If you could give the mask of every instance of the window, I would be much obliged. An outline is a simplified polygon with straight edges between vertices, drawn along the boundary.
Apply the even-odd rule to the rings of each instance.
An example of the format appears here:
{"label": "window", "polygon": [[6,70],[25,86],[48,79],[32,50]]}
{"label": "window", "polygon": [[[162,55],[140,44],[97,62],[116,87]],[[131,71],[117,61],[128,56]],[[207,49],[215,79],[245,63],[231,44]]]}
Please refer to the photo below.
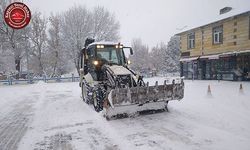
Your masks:
{"label": "window", "polygon": [[90,47],[92,48],[88,48],[90,49],[85,51],[87,51],[87,58],[86,59],[95,57],[94,56],[94,47]]}
{"label": "window", "polygon": [[213,28],[213,44],[219,44],[223,43],[223,26],[220,26]]}
{"label": "window", "polygon": [[122,49],[118,49],[111,47],[104,47],[106,48],[98,49],[97,50],[96,55],[97,59],[99,59],[103,61],[104,62],[108,62],[110,63],[123,65],[125,63],[124,60],[125,59]]}
{"label": "window", "polygon": [[187,43],[188,41],[188,49],[192,49],[195,48],[195,33],[189,33],[187,36],[187,41],[188,39]]}

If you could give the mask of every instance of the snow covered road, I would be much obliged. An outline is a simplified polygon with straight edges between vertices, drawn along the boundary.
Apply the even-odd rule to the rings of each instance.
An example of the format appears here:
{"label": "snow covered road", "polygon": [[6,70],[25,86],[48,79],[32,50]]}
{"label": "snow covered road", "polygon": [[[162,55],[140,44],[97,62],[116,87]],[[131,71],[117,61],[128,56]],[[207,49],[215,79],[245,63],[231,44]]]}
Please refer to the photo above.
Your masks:
{"label": "snow covered road", "polygon": [[[250,82],[243,83],[243,93],[239,93],[239,82],[196,81],[185,81],[185,98],[181,101],[174,101],[169,103],[169,108],[170,112],[165,112],[156,114],[139,116],[134,118],[128,118],[117,120],[107,121],[99,114],[95,112],[92,108],[81,101],[79,83],[49,83],[51,84],[40,83],[32,85],[4,86],[0,86],[0,150],[61,150],[85,150],[89,149],[94,150],[104,149],[108,150],[129,149],[156,149],[154,150],[203,149],[208,150],[216,149],[220,150],[225,149],[236,149],[247,150],[250,146]],[[212,97],[207,96],[207,87],[209,83],[211,85]],[[153,83],[156,80],[164,80],[161,78],[148,79]]]}

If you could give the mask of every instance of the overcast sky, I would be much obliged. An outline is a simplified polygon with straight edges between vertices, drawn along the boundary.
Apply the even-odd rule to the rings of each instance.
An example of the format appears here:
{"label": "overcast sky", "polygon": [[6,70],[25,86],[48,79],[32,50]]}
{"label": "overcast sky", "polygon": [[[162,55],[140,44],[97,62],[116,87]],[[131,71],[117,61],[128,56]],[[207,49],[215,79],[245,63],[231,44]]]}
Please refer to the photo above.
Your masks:
{"label": "overcast sky", "polygon": [[38,10],[47,15],[51,12],[61,12],[75,5],[84,5],[88,8],[92,8],[96,6],[103,6],[115,14],[121,25],[120,33],[121,35],[121,42],[130,45],[131,40],[134,38],[141,38],[143,42],[147,44],[151,47],[158,43],[163,42],[167,43],[171,36],[181,31],[182,28],[186,26],[186,29],[190,27],[192,26],[201,25],[201,23],[205,22],[209,23],[209,21],[217,17],[220,9],[226,6],[230,6],[234,9],[241,10],[250,10],[250,0],[22,0],[29,6],[32,11]]}

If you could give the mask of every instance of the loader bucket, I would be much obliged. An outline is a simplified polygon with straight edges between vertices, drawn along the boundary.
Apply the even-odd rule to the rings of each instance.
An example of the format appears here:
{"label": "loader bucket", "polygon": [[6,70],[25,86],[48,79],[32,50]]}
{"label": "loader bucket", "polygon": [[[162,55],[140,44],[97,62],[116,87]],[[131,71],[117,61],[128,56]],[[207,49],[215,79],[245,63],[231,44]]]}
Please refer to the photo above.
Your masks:
{"label": "loader bucket", "polygon": [[145,87],[141,87],[139,86],[137,87],[117,88],[112,90],[109,94],[108,99],[111,106],[105,110],[105,118],[110,119],[117,116],[122,115],[128,116],[133,115],[138,112],[140,112],[148,110],[162,110],[166,109],[167,105],[167,102],[173,100],[180,100],[183,98],[184,94],[184,83],[182,79],[180,83],[175,83],[174,79],[171,84],[167,83],[167,81],[164,81],[164,85],[158,85],[158,84],[157,80],[154,86],[149,86],[148,82]]}

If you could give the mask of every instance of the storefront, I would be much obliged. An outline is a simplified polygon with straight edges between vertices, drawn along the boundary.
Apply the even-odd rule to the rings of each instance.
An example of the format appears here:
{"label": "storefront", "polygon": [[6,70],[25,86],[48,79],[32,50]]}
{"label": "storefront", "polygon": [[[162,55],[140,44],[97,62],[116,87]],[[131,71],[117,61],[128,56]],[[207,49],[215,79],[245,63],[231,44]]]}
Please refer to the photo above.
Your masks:
{"label": "storefront", "polygon": [[242,77],[243,79],[241,80],[250,80],[250,52],[248,53],[239,53],[237,56],[237,66],[239,73],[243,74],[242,75]]}
{"label": "storefront", "polygon": [[181,59],[181,75],[188,79],[210,80],[250,80],[250,52],[246,51],[248,52],[240,52],[228,53],[224,54],[212,55]]}
{"label": "storefront", "polygon": [[183,58],[179,61],[181,61],[181,75],[188,79],[197,79],[198,74],[197,73],[197,69],[198,61],[197,61],[199,57],[192,57],[190,58]]}

